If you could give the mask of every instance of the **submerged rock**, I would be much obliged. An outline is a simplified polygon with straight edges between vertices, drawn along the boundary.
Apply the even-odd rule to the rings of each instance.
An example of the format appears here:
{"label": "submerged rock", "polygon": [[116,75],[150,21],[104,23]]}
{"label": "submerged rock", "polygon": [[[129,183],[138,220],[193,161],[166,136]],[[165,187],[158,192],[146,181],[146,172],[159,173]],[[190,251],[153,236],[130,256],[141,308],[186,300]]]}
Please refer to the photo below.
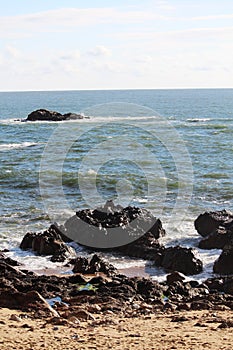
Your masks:
{"label": "submerged rock", "polygon": [[54,111],[50,111],[45,109],[39,109],[30,113],[25,121],[59,121],[72,120],[83,119],[84,117],[83,115],[74,113],[70,113],[62,114],[58,112]]}

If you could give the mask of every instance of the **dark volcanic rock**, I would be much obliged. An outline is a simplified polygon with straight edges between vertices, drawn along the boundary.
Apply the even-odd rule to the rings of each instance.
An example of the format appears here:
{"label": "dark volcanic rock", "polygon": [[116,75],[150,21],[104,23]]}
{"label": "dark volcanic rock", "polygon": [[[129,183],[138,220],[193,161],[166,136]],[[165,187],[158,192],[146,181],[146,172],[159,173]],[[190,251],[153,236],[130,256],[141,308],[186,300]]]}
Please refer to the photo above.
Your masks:
{"label": "dark volcanic rock", "polygon": [[[133,242],[135,242],[148,233],[151,233],[144,238],[143,245],[151,248],[153,241],[157,251],[159,244],[154,240],[165,234],[161,221],[157,219],[147,210],[129,206],[124,208],[119,205],[115,206],[112,201],[107,201],[103,207],[93,210],[88,209],[78,211],[76,215],[67,220],[64,225],[64,234],[83,246],[96,249],[104,249],[113,250],[125,246],[127,246],[119,249],[122,251],[131,251],[130,256],[133,251],[136,252],[131,256],[144,257],[146,255],[142,250],[142,246],[136,248],[138,242],[131,248],[129,245]],[[143,243],[140,240],[140,245]]]}
{"label": "dark volcanic rock", "polygon": [[31,249],[36,252],[40,255],[52,255],[51,261],[56,262],[62,262],[71,257],[74,253],[73,249],[66,245],[63,241],[58,231],[55,229],[53,224],[48,230],[41,233],[27,233],[24,237],[19,247],[23,250]]}
{"label": "dark volcanic rock", "polygon": [[27,118],[26,121],[62,121],[63,119],[63,117],[61,113],[55,111],[51,111],[44,109],[40,109],[30,113]]}
{"label": "dark volcanic rock", "polygon": [[230,243],[233,238],[233,231],[229,229],[222,228],[218,228],[207,237],[206,237],[199,242],[199,248],[204,249],[222,249],[227,245]]}
{"label": "dark volcanic rock", "polygon": [[78,257],[75,262],[73,270],[74,273],[90,274],[94,274],[98,272],[101,272],[108,276],[112,276],[116,274],[117,270],[115,269],[113,265],[110,264],[95,254],[90,260],[84,257]]}
{"label": "dark volcanic rock", "polygon": [[185,279],[185,277],[183,275],[176,271],[172,272],[171,274],[167,275],[166,280],[168,285],[174,284],[174,283],[179,281],[180,282],[184,281]]}
{"label": "dark volcanic rock", "polygon": [[83,115],[69,112],[70,113],[67,113],[63,114],[64,121],[65,120],[71,120],[84,119],[84,116]]}
{"label": "dark volcanic rock", "polygon": [[208,236],[221,226],[227,228],[232,224],[233,224],[233,214],[225,210],[221,210],[223,211],[209,212],[205,212],[205,213],[198,216],[194,223],[195,228],[200,235],[204,237]]}
{"label": "dark volcanic rock", "polygon": [[200,273],[203,269],[203,265],[201,261],[195,257],[193,250],[190,248],[185,248],[177,246],[175,247],[170,247],[165,249],[164,256],[162,260],[162,267],[163,267],[167,270],[178,271],[188,275],[192,275]]}
{"label": "dark volcanic rock", "polygon": [[224,249],[218,259],[215,261],[213,269],[214,273],[229,275],[227,274],[233,274],[233,249],[232,245],[229,249],[227,248]]}
{"label": "dark volcanic rock", "polygon": [[21,264],[15,260],[11,259],[10,257],[6,257],[4,253],[0,252],[0,262],[2,262],[6,263],[11,266],[20,266]]}
{"label": "dark volcanic rock", "polygon": [[24,272],[20,271],[17,266],[20,266],[21,264],[14,260],[10,258],[5,256],[6,255],[0,252],[0,278],[2,277],[3,279],[2,284],[0,281],[0,285],[3,289],[4,285],[5,281],[6,282],[6,286],[11,286],[11,282],[10,281],[8,282],[7,280],[9,276],[10,278],[13,276],[19,278],[25,275]]}
{"label": "dark volcanic rock", "polygon": [[159,243],[159,242],[154,236],[151,232],[147,232],[147,233],[137,240],[129,244],[116,248],[116,251],[122,253],[131,257],[142,258],[146,260],[152,260],[156,266],[161,266],[162,261],[165,249],[165,247]]}
{"label": "dark volcanic rock", "polygon": [[9,291],[2,291],[0,294],[0,306],[3,307],[13,309],[17,309],[26,310],[33,309],[33,310],[37,309],[42,310],[48,313],[48,314],[57,315],[56,311],[50,307],[50,306],[46,301],[39,293],[35,291],[31,291],[26,293],[17,292],[7,290]]}
{"label": "dark volcanic rock", "polygon": [[55,111],[51,111],[44,109],[39,109],[30,113],[25,121],[53,121],[57,122],[58,121],[70,120],[83,119],[84,117],[82,115],[74,113],[67,113],[63,115],[60,113]]}

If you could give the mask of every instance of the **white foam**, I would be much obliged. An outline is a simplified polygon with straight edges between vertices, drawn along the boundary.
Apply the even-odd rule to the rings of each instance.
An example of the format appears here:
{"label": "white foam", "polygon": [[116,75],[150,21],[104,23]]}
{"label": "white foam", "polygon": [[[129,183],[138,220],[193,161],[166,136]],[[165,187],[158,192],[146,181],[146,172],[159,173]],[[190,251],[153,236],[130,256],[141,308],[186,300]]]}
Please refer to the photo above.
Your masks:
{"label": "white foam", "polygon": [[0,144],[0,151],[8,151],[14,149],[18,149],[25,148],[37,145],[40,143],[30,142],[24,142],[22,143],[14,143],[4,144]]}
{"label": "white foam", "polygon": [[191,119],[187,119],[187,122],[193,123],[204,122],[211,121],[211,118],[189,118]]}

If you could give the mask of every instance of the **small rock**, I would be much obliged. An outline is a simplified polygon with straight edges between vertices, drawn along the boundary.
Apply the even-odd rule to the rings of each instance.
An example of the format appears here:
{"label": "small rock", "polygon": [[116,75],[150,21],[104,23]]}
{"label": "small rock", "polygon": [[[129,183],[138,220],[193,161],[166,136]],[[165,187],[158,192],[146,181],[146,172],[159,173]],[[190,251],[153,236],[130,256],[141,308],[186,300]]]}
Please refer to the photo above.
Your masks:
{"label": "small rock", "polygon": [[14,314],[13,313],[10,317],[10,320],[18,322],[22,321],[21,320],[21,318]]}

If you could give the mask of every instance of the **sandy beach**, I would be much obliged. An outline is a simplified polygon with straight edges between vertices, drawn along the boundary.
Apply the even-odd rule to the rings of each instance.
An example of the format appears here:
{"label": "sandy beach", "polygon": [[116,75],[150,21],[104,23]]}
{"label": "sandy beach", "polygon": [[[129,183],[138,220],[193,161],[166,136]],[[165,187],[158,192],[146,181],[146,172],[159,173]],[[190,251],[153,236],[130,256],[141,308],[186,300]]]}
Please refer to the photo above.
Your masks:
{"label": "sandy beach", "polygon": [[25,350],[52,349],[70,350],[77,349],[83,350],[90,349],[117,349],[121,350],[136,349],[140,350],[165,349],[232,349],[233,323],[233,315],[232,311],[203,311],[177,312],[165,314],[161,313],[132,318],[120,318],[113,314],[101,315],[95,315],[95,320],[80,322],[68,322],[64,325],[56,324],[56,320],[51,318],[35,319],[29,314],[22,314],[22,312],[2,308],[0,311],[0,350],[19,349]]}

